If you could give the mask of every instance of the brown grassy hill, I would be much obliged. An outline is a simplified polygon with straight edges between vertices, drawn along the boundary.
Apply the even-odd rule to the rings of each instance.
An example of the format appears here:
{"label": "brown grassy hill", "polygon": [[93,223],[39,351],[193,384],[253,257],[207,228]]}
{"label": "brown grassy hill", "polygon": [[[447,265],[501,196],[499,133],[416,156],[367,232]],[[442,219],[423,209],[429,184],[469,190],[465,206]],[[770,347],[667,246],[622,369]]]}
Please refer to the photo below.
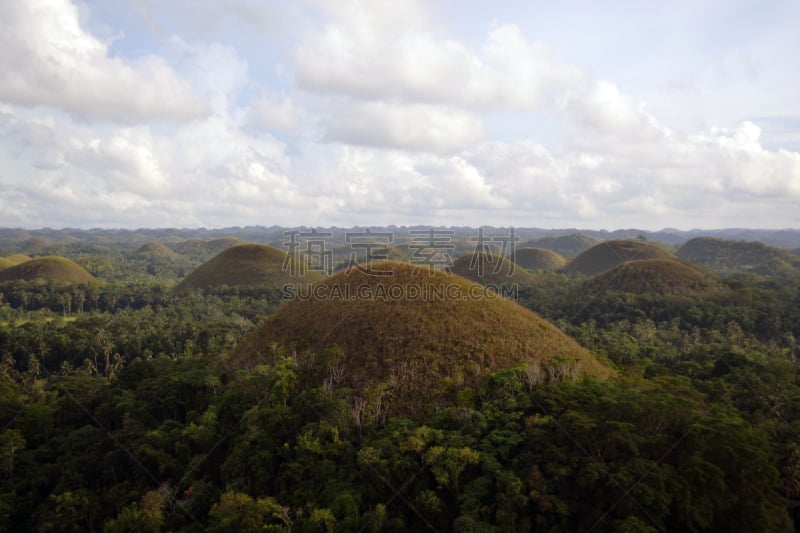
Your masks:
{"label": "brown grassy hill", "polygon": [[516,250],[514,259],[516,264],[528,270],[556,270],[562,267],[566,264],[566,259],[559,254],[551,250],[544,248],[524,247]]}
{"label": "brown grassy hill", "polygon": [[736,272],[749,272],[769,276],[788,277],[800,273],[800,257],[790,251],[766,245],[760,242],[748,241],[737,241],[708,237],[699,237],[690,240],[678,249],[677,257],[705,267],[722,274],[728,274]]}
{"label": "brown grassy hill", "polygon": [[620,239],[601,242],[578,256],[569,263],[564,270],[571,273],[578,273],[590,276],[599,274],[625,262],[637,260],[667,258],[674,257],[661,246],[645,241],[629,239]]}
{"label": "brown grassy hill", "polygon": [[[312,291],[286,303],[229,357],[228,363],[235,368],[250,367],[270,362],[273,342],[295,348],[301,361],[319,380],[354,389],[357,396],[369,399],[378,393],[388,413],[417,418],[430,414],[434,402],[450,402],[461,387],[478,385],[482,377],[495,370],[520,366],[527,367],[534,382],[549,379],[575,379],[580,376],[607,377],[612,372],[576,342],[540,316],[466,279],[439,271],[416,269],[409,263],[381,262],[374,267],[392,272],[390,277],[371,276],[353,269],[338,273],[313,286]],[[337,345],[345,353],[339,363],[338,381],[334,376],[335,362],[325,359],[325,349]],[[320,358],[309,357],[309,353],[318,354]]]}
{"label": "brown grassy hill", "polygon": [[[197,268],[175,287],[179,291],[194,288],[205,288],[222,285],[235,286],[259,286],[281,288],[286,284],[303,283],[313,283],[324,278],[319,272],[308,270],[301,276],[292,276],[290,271],[284,271],[284,262],[288,256],[287,252],[265,245],[245,244],[228,248]],[[301,272],[299,260],[290,259],[297,272]]]}
{"label": "brown grassy hill", "polygon": [[161,243],[155,242],[150,242],[143,245],[137,249],[136,254],[154,257],[158,257],[166,259],[175,259],[179,256],[174,252]]}
{"label": "brown grassy hill", "polygon": [[15,265],[27,261],[31,259],[32,258],[28,256],[23,254],[14,254],[7,256],[4,258],[10,261]]}
{"label": "brown grassy hill", "polygon": [[97,279],[79,265],[68,259],[56,256],[47,256],[30,260],[0,271],[0,281],[14,281],[18,280],[52,282],[67,284],[79,284],[94,285],[99,283]]}
{"label": "brown grassy hill", "polygon": [[529,285],[535,281],[530,273],[502,256],[485,253],[479,253],[463,256],[455,260],[452,269],[453,273],[473,281],[486,285],[514,284]]}
{"label": "brown grassy hill", "polygon": [[5,269],[16,265],[17,264],[3,257],[0,257],[0,271],[4,270]]}
{"label": "brown grassy hill", "polygon": [[651,294],[663,296],[675,295],[690,296],[704,296],[720,293],[727,290],[725,286],[717,277],[674,259],[647,259],[627,262],[617,266],[582,283],[579,290],[586,295],[594,295],[604,292],[620,292],[635,293],[640,295]]}

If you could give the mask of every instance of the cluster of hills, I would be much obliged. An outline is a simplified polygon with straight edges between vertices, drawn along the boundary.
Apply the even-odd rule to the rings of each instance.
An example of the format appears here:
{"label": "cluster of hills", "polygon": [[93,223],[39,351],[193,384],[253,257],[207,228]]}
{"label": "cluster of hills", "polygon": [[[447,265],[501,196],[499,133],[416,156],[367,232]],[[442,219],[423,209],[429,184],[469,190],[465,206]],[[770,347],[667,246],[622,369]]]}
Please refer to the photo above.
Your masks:
{"label": "cluster of hills", "polygon": [[750,240],[746,231],[701,236],[685,232],[595,232],[457,228],[431,229],[428,242],[422,228],[306,228],[290,234],[277,227],[222,230],[0,230],[0,495],[0,530],[103,531],[257,530],[346,531],[458,530],[783,531],[791,520],[800,524],[800,472],[796,438],[800,320],[800,260],[792,231],[769,233],[771,242]]}

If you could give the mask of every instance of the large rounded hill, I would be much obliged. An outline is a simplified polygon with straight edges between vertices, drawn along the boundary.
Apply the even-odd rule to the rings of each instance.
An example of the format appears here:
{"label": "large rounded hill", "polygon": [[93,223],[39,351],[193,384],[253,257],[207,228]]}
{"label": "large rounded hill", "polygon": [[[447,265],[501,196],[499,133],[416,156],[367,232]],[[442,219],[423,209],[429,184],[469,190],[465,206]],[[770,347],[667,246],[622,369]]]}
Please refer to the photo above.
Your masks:
{"label": "large rounded hill", "polygon": [[46,256],[40,258],[32,259],[0,271],[0,281],[28,281],[51,282],[62,284],[72,284],[95,285],[99,281],[82,267],[70,260],[59,256]]}
{"label": "large rounded hill", "polygon": [[435,403],[446,405],[462,387],[478,385],[482,377],[496,370],[521,366],[527,368],[534,381],[578,378],[586,376],[605,378],[612,372],[575,341],[540,316],[472,281],[437,270],[419,269],[408,263],[382,262],[374,265],[372,270],[389,272],[388,276],[377,276],[353,269],[335,274],[286,303],[231,355],[228,362],[235,368],[250,367],[272,362],[273,347],[277,344],[293,348],[320,385],[333,376],[334,363],[324,356],[335,345],[343,351],[339,369],[340,386],[353,388],[355,396],[372,399],[378,390],[390,414],[411,417],[428,416]]}
{"label": "large rounded hill", "polygon": [[10,267],[15,266],[16,263],[12,262],[12,261],[4,257],[0,257],[0,271]]}
{"label": "large rounded hill", "polygon": [[524,247],[516,250],[514,260],[517,265],[529,270],[542,270],[549,271],[556,270],[562,267],[566,264],[566,259],[556,252],[545,248],[529,247]]}
{"label": "large rounded hill", "polygon": [[723,283],[716,277],[693,266],[673,259],[647,259],[627,262],[617,266],[584,282],[580,288],[587,298],[593,295],[612,292],[634,293],[640,295],[673,296],[707,296],[727,290]]}
{"label": "large rounded hill", "polygon": [[567,272],[593,276],[606,271],[616,266],[627,262],[636,260],[669,258],[674,256],[662,247],[647,241],[628,239],[620,239],[601,242],[577,256],[564,268]]}
{"label": "large rounded hill", "polygon": [[197,268],[176,286],[176,290],[201,289],[224,285],[231,286],[256,286],[281,289],[285,284],[302,283],[314,283],[324,278],[319,272],[305,268],[299,259],[290,257],[286,252],[266,245],[244,244],[228,248]]}

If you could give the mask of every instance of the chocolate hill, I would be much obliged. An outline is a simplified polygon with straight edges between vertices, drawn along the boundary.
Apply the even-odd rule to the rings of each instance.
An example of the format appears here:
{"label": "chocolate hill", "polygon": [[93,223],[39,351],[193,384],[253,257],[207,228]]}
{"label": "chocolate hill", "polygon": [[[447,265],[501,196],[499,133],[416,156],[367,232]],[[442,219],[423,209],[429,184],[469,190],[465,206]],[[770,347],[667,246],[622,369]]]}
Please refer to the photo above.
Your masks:
{"label": "chocolate hill", "polygon": [[20,263],[0,271],[0,281],[16,281],[21,280],[30,281],[53,282],[65,284],[78,284],[95,285],[99,281],[82,267],[70,260],[59,256],[45,256]]}
{"label": "chocolate hill", "polygon": [[[382,262],[372,268],[388,272],[388,276],[374,276],[352,269],[335,274],[285,304],[227,359],[228,365],[235,369],[273,363],[273,348],[278,344],[291,347],[307,370],[321,383],[352,388],[354,396],[382,402],[388,414],[417,418],[430,415],[434,406],[451,403],[459,389],[480,384],[481,378],[496,370],[514,367],[526,368],[533,381],[608,377],[613,372],[555,326],[538,315],[472,281],[440,271],[417,269],[409,263]],[[333,345],[341,348],[343,355],[335,362],[325,355]]]}
{"label": "chocolate hill", "polygon": [[297,258],[290,258],[286,252],[266,245],[246,244],[228,248],[197,268],[176,286],[176,290],[199,289],[223,285],[232,286],[257,286],[280,289],[287,284],[306,284],[320,281],[324,277],[318,272],[306,269],[304,275],[292,276],[293,271],[299,273],[304,266]]}
{"label": "chocolate hill", "polygon": [[566,259],[559,254],[551,250],[545,248],[527,247],[516,249],[514,261],[518,265],[529,270],[545,270],[547,271],[556,270],[562,267],[566,264]]}
{"label": "chocolate hill", "polygon": [[620,239],[601,242],[579,255],[568,264],[564,270],[571,273],[577,273],[589,276],[599,274],[625,262],[637,260],[669,258],[674,256],[660,246],[646,241],[627,239]]}

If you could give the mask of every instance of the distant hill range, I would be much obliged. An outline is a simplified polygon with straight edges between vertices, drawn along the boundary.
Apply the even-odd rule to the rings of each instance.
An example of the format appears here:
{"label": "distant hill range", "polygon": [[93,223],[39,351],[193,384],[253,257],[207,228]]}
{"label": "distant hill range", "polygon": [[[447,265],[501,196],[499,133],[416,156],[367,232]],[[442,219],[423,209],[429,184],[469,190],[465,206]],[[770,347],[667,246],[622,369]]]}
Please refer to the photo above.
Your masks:
{"label": "distant hill range", "polygon": [[[245,242],[264,244],[285,250],[290,237],[287,232],[297,230],[310,234],[312,227],[250,226],[213,229],[162,228],[152,229],[50,229],[0,228],[0,255],[23,253],[30,255],[44,255],[53,254],[75,257],[83,246],[94,245],[134,253],[141,246],[151,242],[162,243],[177,253],[204,261],[228,247]],[[800,249],[800,229],[767,230],[751,229],[682,230],[667,228],[656,232],[637,229],[597,230],[570,228],[554,229],[515,227],[513,237],[517,247],[533,247],[550,249],[566,257],[574,257],[601,241],[639,238],[666,243],[678,247],[697,237],[709,237],[738,241],[756,241],[767,245],[790,250]],[[410,242],[412,230],[429,230],[432,226],[370,226],[313,228],[327,235],[324,240],[330,249],[345,244],[347,234],[372,232],[376,234],[391,233],[393,237],[391,244],[402,248]],[[454,246],[450,250],[454,258],[474,252],[479,228],[462,226],[437,227]],[[484,236],[489,238],[488,243],[498,245],[497,237],[511,237],[510,228],[483,227]]]}

